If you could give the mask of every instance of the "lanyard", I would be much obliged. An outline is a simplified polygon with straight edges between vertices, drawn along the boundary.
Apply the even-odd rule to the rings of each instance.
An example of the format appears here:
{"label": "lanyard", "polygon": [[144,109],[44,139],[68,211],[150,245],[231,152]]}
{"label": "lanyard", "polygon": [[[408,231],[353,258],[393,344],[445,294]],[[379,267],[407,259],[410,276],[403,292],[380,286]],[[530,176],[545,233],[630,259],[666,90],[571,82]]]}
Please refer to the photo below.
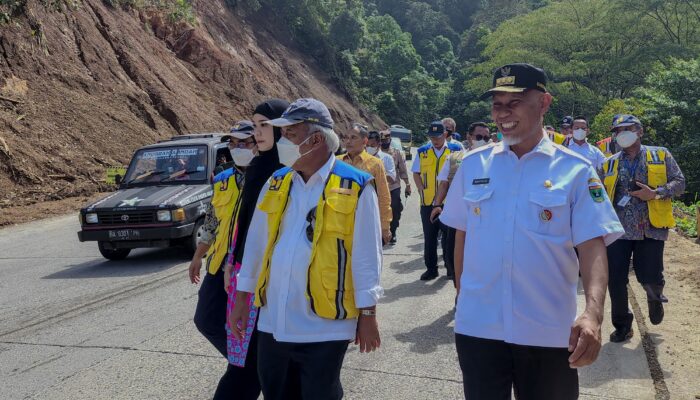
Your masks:
{"label": "lanyard", "polygon": [[630,178],[633,182],[634,181],[636,176],[636,171],[638,167],[639,163],[639,159],[637,158],[636,157],[634,163],[630,166],[629,160],[625,159],[623,160],[624,164],[626,170],[630,172]]}

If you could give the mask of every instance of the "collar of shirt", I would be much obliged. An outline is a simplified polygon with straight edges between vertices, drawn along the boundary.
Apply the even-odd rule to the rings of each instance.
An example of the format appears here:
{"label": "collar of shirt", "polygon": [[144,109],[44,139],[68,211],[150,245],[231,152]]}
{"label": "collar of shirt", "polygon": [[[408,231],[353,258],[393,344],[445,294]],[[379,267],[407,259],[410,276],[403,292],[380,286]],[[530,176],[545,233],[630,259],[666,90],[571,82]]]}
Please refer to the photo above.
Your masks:
{"label": "collar of shirt", "polygon": [[579,145],[575,140],[571,140],[570,144],[569,142],[569,147],[574,147],[572,146],[581,147],[586,147],[590,145],[587,141],[587,139],[585,139],[583,144]]}
{"label": "collar of shirt", "polygon": [[636,159],[640,159],[644,156],[645,158],[646,154],[646,146],[642,145],[640,148],[639,152],[637,154],[634,158],[632,158],[623,150],[621,151],[620,158],[621,160],[626,159],[632,161]]}
{"label": "collar of shirt", "polygon": [[[529,152],[522,157],[524,157],[534,153],[540,153],[549,156],[553,156],[556,150],[552,141],[545,136],[544,136],[536,146]],[[504,142],[500,142],[494,146],[493,155],[503,154],[507,154],[512,153],[509,147]]]}
{"label": "collar of shirt", "polygon": [[448,142],[446,141],[445,141],[442,147],[439,148],[435,147],[431,142],[431,146],[435,151],[440,152],[444,150],[448,146]]}
{"label": "collar of shirt", "polygon": [[308,181],[309,182],[304,182],[303,178],[299,173],[295,171],[293,177],[293,183],[300,184],[306,186],[312,185],[319,182],[325,182],[327,179],[334,164],[336,157],[332,154],[330,154],[329,158],[323,166],[312,175]]}

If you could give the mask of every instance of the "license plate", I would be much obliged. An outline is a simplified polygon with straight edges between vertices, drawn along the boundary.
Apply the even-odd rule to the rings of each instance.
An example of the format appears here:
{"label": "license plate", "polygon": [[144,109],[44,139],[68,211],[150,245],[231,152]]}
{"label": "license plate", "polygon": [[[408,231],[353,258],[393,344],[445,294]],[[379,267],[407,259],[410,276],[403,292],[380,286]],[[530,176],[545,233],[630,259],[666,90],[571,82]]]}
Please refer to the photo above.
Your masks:
{"label": "license plate", "polygon": [[122,230],[112,230],[108,231],[110,241],[111,240],[132,240],[140,238],[140,233],[138,230],[130,229],[126,229]]}

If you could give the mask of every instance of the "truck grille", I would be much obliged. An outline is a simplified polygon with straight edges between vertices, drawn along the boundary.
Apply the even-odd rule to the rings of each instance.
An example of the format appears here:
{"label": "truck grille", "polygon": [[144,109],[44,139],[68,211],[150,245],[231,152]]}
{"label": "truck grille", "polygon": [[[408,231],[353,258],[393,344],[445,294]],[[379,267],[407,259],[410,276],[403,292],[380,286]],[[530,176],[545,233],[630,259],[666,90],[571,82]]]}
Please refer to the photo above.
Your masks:
{"label": "truck grille", "polygon": [[103,212],[98,212],[98,220],[100,225],[126,225],[147,224],[154,223],[156,219],[154,211],[139,211],[117,212],[101,211]]}

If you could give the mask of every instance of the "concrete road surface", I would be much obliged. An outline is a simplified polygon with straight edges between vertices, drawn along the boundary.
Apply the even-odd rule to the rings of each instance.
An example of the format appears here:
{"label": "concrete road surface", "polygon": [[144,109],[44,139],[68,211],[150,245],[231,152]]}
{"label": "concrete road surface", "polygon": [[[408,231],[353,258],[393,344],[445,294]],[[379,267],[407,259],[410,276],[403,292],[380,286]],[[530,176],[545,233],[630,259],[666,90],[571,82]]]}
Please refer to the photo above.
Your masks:
{"label": "concrete road surface", "polygon": [[[187,281],[188,256],[181,249],[134,251],[126,261],[112,262],[102,259],[95,243],[80,243],[77,239],[78,222],[75,214],[0,230],[0,399],[210,399],[226,363],[198,333],[191,321],[197,298],[197,287]],[[416,195],[410,198],[402,219],[398,245],[385,249],[382,283],[387,293],[378,309],[383,346],[377,353],[362,355],[352,344],[341,374],[347,399],[463,399],[461,376],[454,347],[453,322],[454,288],[444,277],[427,283],[417,280],[424,269],[422,259],[422,236]],[[600,358],[595,364],[580,371],[582,399],[653,399],[655,394],[643,349],[637,335],[631,343],[620,345],[605,342]],[[612,328],[607,324],[602,335],[607,338]]]}

